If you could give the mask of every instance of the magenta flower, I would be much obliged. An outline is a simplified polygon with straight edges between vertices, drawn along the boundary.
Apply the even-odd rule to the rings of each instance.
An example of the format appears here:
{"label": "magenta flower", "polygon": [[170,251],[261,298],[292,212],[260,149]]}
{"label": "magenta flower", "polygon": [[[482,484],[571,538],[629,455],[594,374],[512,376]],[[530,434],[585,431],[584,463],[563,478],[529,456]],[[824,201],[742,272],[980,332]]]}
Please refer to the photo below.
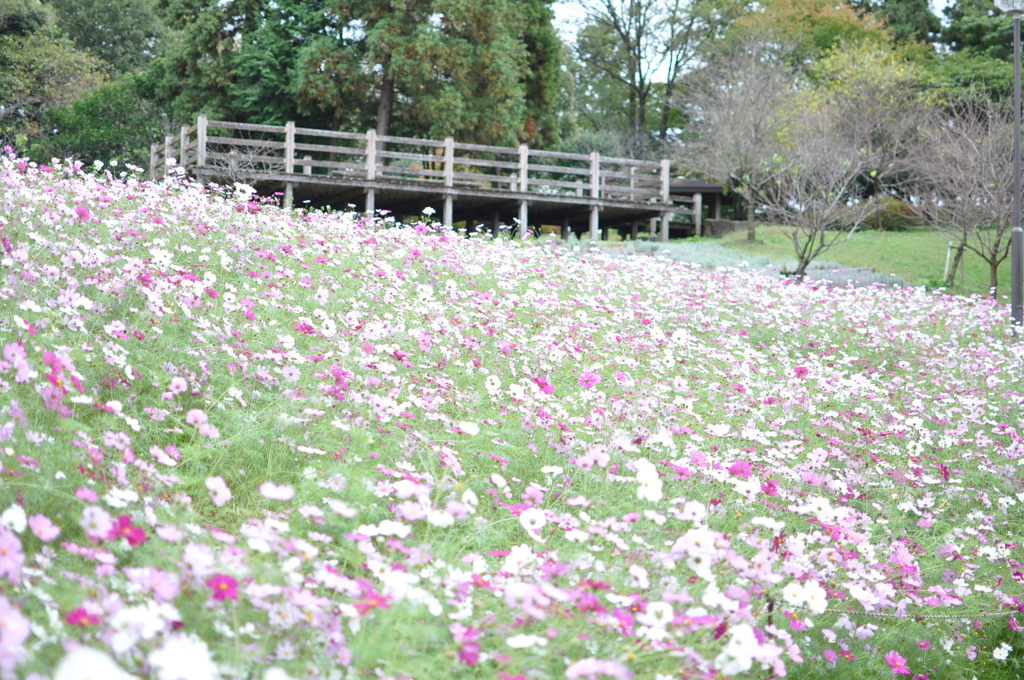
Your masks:
{"label": "magenta flower", "polygon": [[107,537],[108,540],[113,540],[123,536],[128,540],[129,545],[135,547],[149,540],[148,536],[143,529],[132,525],[130,516],[125,515],[117,517]]}
{"label": "magenta flower", "polygon": [[65,619],[68,624],[72,626],[92,626],[100,624],[100,617],[90,614],[83,606],[70,611],[65,615]]}
{"label": "magenta flower", "polygon": [[894,675],[911,675],[911,670],[906,666],[907,660],[901,656],[894,650],[885,655],[885,661],[889,664]]}
{"label": "magenta flower", "polygon": [[205,585],[213,591],[212,596],[215,601],[222,601],[226,599],[237,600],[238,596],[237,587],[238,583],[233,577],[218,572],[206,580]]}
{"label": "magenta flower", "polygon": [[579,384],[585,389],[590,389],[592,388],[601,382],[602,376],[599,374],[594,373],[590,371],[584,371],[579,378]]}
{"label": "magenta flower", "polygon": [[803,366],[796,366],[794,369],[794,373],[798,379],[803,379],[810,373],[809,369]]}

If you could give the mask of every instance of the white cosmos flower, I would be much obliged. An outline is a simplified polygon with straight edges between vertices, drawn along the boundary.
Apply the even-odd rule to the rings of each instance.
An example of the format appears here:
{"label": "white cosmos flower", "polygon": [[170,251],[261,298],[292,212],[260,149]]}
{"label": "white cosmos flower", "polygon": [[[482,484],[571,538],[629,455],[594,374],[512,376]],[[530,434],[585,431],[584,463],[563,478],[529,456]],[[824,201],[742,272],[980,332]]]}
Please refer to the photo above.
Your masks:
{"label": "white cosmos flower", "polygon": [[519,517],[519,521],[522,526],[530,537],[539,540],[539,532],[546,525],[547,521],[544,511],[538,508],[532,507],[522,511]]}
{"label": "white cosmos flower", "polygon": [[22,533],[25,529],[27,525],[27,518],[25,510],[18,504],[13,504],[0,515],[0,524],[17,533]]}
{"label": "white cosmos flower", "polygon": [[466,434],[474,436],[480,433],[480,427],[477,423],[468,421],[459,421],[456,425],[459,430]]}
{"label": "white cosmos flower", "polygon": [[538,635],[524,634],[520,634],[507,638],[506,642],[509,646],[518,649],[522,649],[537,646],[546,646],[548,643],[548,639]]}
{"label": "white cosmos flower", "polygon": [[827,598],[827,593],[821,585],[815,581],[808,581],[804,586],[803,593],[805,605],[813,614],[820,614],[824,613],[828,605]]}
{"label": "white cosmos flower", "polygon": [[137,676],[132,675],[123,670],[109,655],[97,649],[90,647],[78,647],[66,655],[58,665],[53,676],[53,680],[89,680],[93,679],[112,680],[137,680]]}
{"label": "white cosmos flower", "polygon": [[427,522],[434,526],[442,528],[452,526],[454,523],[454,517],[448,512],[441,510],[433,510],[427,514]]}
{"label": "white cosmos flower", "polygon": [[789,604],[795,606],[801,606],[804,602],[804,589],[802,585],[796,582],[791,582],[784,587],[782,593],[784,600]]}
{"label": "white cosmos flower", "polygon": [[673,621],[674,613],[672,606],[668,603],[661,601],[657,601],[648,603],[646,611],[637,615],[636,619],[641,624],[653,628],[657,628],[664,629]]}
{"label": "white cosmos flower", "polygon": [[149,653],[148,660],[160,680],[219,680],[220,674],[206,643],[194,634],[179,634],[169,635],[161,648]]}

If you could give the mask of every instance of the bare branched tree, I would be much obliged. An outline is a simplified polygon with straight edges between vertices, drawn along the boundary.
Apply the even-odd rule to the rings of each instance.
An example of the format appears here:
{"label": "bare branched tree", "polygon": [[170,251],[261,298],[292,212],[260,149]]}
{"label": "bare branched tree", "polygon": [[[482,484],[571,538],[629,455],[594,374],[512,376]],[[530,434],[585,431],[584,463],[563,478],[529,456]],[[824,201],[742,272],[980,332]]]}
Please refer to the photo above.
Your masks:
{"label": "bare branched tree", "polygon": [[[922,132],[922,145],[918,160],[922,173],[921,195],[923,212],[931,225],[949,234],[958,241],[960,255],[965,249],[977,254],[989,265],[991,290],[994,297],[998,283],[998,269],[1009,255],[1013,200],[1013,176],[1008,170],[1012,156],[1013,111],[1011,107],[978,94],[958,101],[948,108],[937,112]],[[950,286],[956,270],[954,266],[946,282]]]}
{"label": "bare branched tree", "polygon": [[819,109],[805,114],[793,127],[789,148],[775,159],[774,181],[767,187],[767,214],[773,220],[789,227],[797,265],[792,273],[799,278],[803,277],[810,262],[855,231],[876,211],[878,203],[875,197],[861,198],[858,183],[873,158],[867,151],[844,143],[837,117],[829,109]]}
{"label": "bare branched tree", "polygon": [[754,217],[756,207],[764,203],[764,191],[773,183],[779,168],[774,158],[784,149],[783,139],[791,124],[789,106],[800,91],[801,75],[789,59],[792,49],[780,43],[771,36],[752,34],[740,41],[726,43],[709,57],[707,66],[688,78],[686,95],[679,102],[690,118],[692,138],[687,141],[681,155],[681,164],[729,187],[742,197],[747,207],[747,240],[756,240]]}

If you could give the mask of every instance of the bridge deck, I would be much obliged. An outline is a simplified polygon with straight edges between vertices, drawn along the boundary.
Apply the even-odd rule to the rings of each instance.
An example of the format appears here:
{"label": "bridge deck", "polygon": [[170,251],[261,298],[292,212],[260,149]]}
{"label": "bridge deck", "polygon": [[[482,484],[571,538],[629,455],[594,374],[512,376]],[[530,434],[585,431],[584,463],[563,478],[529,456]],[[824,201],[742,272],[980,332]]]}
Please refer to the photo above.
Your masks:
{"label": "bridge deck", "polygon": [[564,236],[570,229],[597,237],[601,229],[631,225],[635,236],[638,225],[659,218],[662,238],[667,239],[672,213],[688,211],[672,203],[668,160],[648,161],[536,150],[521,144],[518,148],[458,143],[451,138],[434,140],[342,132],[298,127],[293,123],[277,126],[211,121],[200,115],[196,125],[182,127],[180,136],[171,136],[151,148],[151,175],[156,179],[176,164],[202,181],[241,182],[254,186],[262,195],[281,191],[287,204],[341,207],[353,206],[368,212],[383,208],[401,216],[419,215],[429,206],[444,223],[489,224],[493,230],[500,224],[561,224]]}

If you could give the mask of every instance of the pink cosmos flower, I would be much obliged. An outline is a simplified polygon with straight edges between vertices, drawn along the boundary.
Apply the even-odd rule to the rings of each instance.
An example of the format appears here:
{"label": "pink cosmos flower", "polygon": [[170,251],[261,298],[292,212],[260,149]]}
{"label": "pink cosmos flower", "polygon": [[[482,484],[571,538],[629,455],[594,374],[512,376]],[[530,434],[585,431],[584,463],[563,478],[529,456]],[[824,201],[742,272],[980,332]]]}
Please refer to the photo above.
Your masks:
{"label": "pink cosmos flower", "polygon": [[894,675],[911,675],[911,671],[906,664],[906,659],[901,656],[894,650],[885,655],[885,661],[889,664]]}
{"label": "pink cosmos flower", "polygon": [[55,539],[61,532],[60,528],[53,523],[46,515],[40,514],[31,516],[28,520],[28,524],[33,533],[43,542],[49,542]]}
{"label": "pink cosmos flower", "polygon": [[102,508],[98,506],[87,506],[82,513],[82,518],[80,523],[84,531],[89,538],[95,540],[106,540],[113,529],[113,522],[109,514]]}
{"label": "pink cosmos flower", "polygon": [[218,507],[222,507],[233,498],[232,493],[221,476],[213,476],[208,478],[205,483],[211,497],[212,502]]}
{"label": "pink cosmos flower", "polygon": [[21,570],[25,559],[21,542],[15,533],[0,525],[0,576],[6,576],[11,583],[16,583],[20,581]]}
{"label": "pink cosmos flower", "polygon": [[825,660],[831,663],[835,662],[838,658],[838,654],[834,650],[830,649],[825,649],[823,652],[823,656]]}
{"label": "pink cosmos flower", "polygon": [[796,366],[794,369],[794,373],[798,379],[802,379],[806,377],[809,373],[809,369],[803,366]]}
{"label": "pink cosmos flower", "polygon": [[584,371],[579,378],[579,384],[585,389],[590,389],[592,388],[601,382],[602,376],[599,374],[594,373],[590,371]]}
{"label": "pink cosmos flower", "polygon": [[198,425],[208,422],[208,417],[201,409],[192,409],[187,412],[185,422],[191,425]]}
{"label": "pink cosmos flower", "polygon": [[30,621],[4,597],[0,596],[0,649],[13,650],[23,645],[30,635]]}
{"label": "pink cosmos flower", "polygon": [[185,392],[188,388],[188,382],[183,378],[178,376],[171,379],[168,389],[171,393],[175,395]]}
{"label": "pink cosmos flower", "polygon": [[566,670],[566,680],[574,680],[578,678],[584,678],[588,680],[596,680],[598,675],[608,676],[617,680],[630,680],[633,674],[628,668],[619,662],[607,660],[601,660],[594,658],[586,658],[571,664]]}
{"label": "pink cosmos flower", "polygon": [[226,599],[231,599],[236,600],[238,597],[237,587],[238,583],[234,578],[225,574],[217,573],[208,578],[205,584],[213,591],[212,596],[215,601],[222,601]]}
{"label": "pink cosmos flower", "polygon": [[284,501],[289,501],[294,497],[295,491],[292,486],[284,484],[280,485],[267,481],[260,485],[259,490],[262,495],[269,500]]}

